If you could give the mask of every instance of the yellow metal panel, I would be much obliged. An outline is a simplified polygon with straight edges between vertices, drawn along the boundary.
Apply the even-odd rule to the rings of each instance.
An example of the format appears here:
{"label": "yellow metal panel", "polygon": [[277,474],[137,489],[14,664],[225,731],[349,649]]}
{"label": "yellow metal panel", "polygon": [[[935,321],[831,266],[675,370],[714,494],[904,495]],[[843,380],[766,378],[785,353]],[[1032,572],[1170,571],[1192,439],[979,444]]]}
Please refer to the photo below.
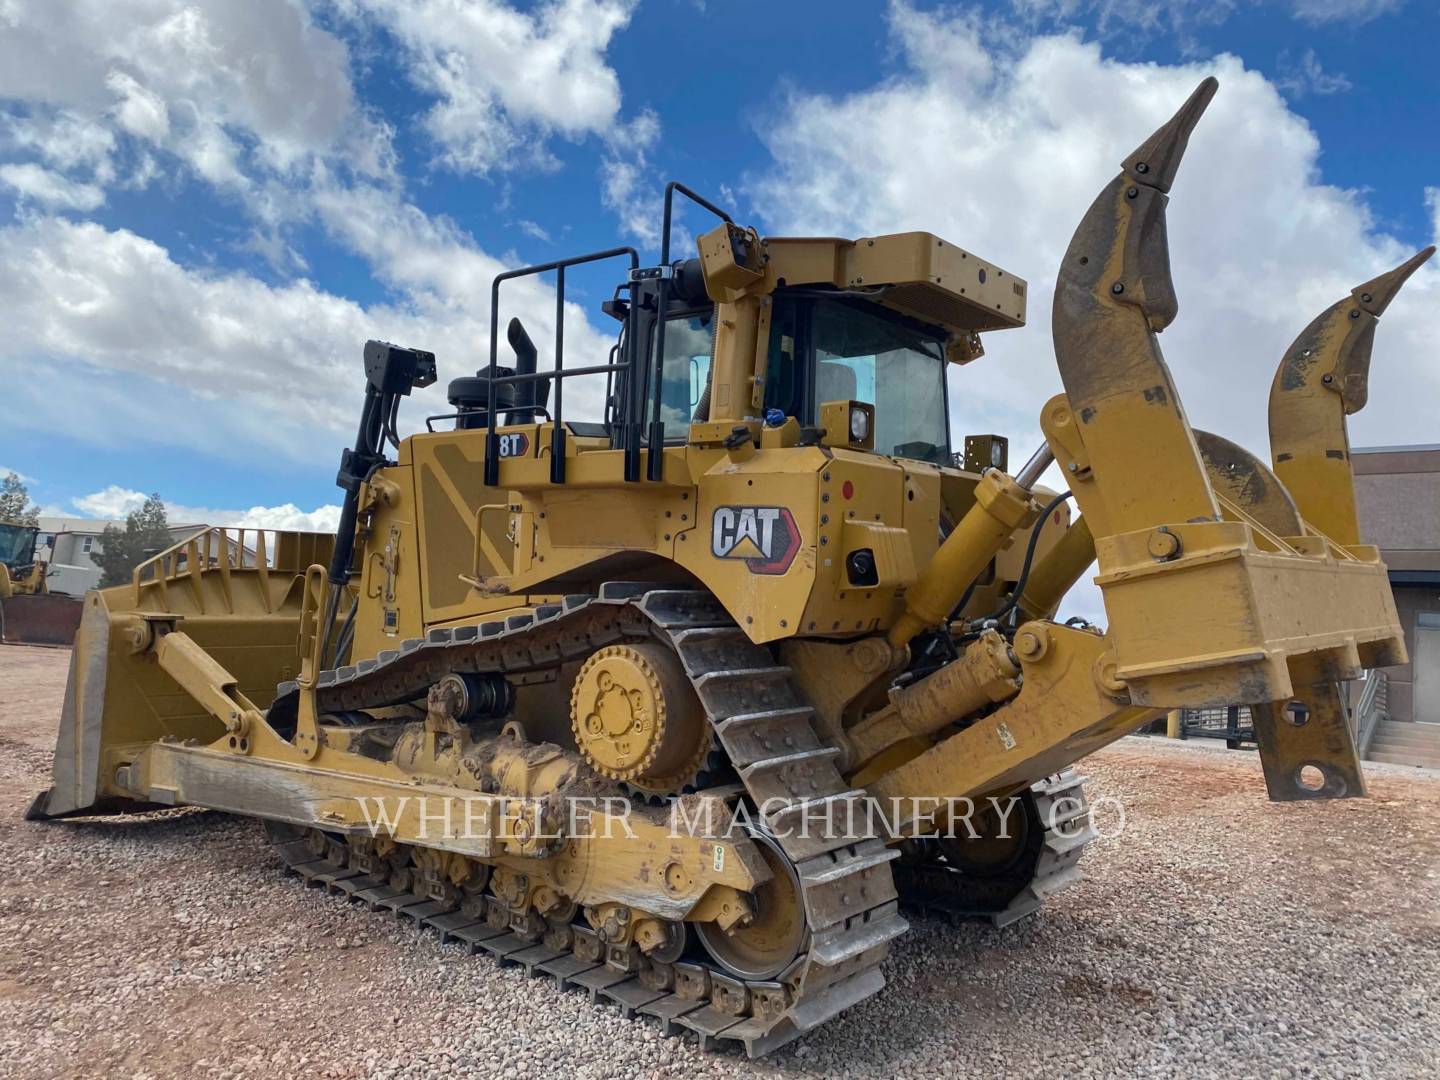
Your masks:
{"label": "yellow metal panel", "polygon": [[[457,580],[451,585],[445,572],[450,566],[433,567],[419,548],[415,524],[417,513],[423,512],[413,494],[411,468],[396,467],[381,473],[390,486],[389,501],[373,500],[362,520],[362,561],[360,565],[359,597],[351,659],[372,656],[383,649],[394,648],[396,641],[421,635],[429,617],[421,597],[443,601],[463,593],[465,586]],[[453,521],[456,529],[446,535],[469,537],[470,529],[460,533],[458,516]],[[448,519],[437,513],[438,528],[443,529]],[[433,485],[433,470],[422,471]],[[433,497],[427,505],[433,509],[440,500]],[[345,616],[348,599],[342,603],[341,618]],[[437,546],[431,537],[430,552]]]}
{"label": "yellow metal panel", "polygon": [[1027,291],[1026,281],[928,232],[911,232],[858,239],[767,237],[765,243],[770,256],[769,281],[784,280],[787,285],[826,284],[847,288],[861,288],[882,284],[890,286],[877,302],[959,333],[1017,327],[1025,322]]}
{"label": "yellow metal panel", "polygon": [[659,534],[658,526],[667,498],[659,493],[652,494],[641,489],[632,493],[624,489],[604,497],[584,491],[569,492],[562,486],[544,492],[537,502],[543,506],[547,526],[543,540],[552,548],[605,548],[643,550],[656,550]]}
{"label": "yellow metal panel", "polygon": [[827,461],[822,451],[814,447],[760,450],[741,463],[722,455],[699,482],[697,527],[675,550],[676,562],[697,576],[732,611],[754,641],[770,641],[797,633],[816,578],[818,500],[817,475]]}
{"label": "yellow metal panel", "polygon": [[[841,556],[846,559],[854,552],[867,549],[873,553],[877,575],[876,588],[905,588],[916,580],[917,574],[910,535],[904,528],[867,521],[846,520],[841,537]],[[847,577],[842,563],[842,583],[849,583]]]}
{"label": "yellow metal panel", "polygon": [[1381,666],[1404,661],[1403,639],[1382,564],[1320,553],[1308,556],[1264,553],[1250,545],[1248,525],[1221,521],[1168,526],[1181,545],[1179,557],[1158,561],[1149,554],[1147,531],[1096,540],[1103,573],[1096,579],[1103,591],[1121,677],[1128,681],[1136,702],[1167,707],[1202,707],[1288,699],[1293,691],[1286,663],[1287,656],[1326,652],[1351,665]]}

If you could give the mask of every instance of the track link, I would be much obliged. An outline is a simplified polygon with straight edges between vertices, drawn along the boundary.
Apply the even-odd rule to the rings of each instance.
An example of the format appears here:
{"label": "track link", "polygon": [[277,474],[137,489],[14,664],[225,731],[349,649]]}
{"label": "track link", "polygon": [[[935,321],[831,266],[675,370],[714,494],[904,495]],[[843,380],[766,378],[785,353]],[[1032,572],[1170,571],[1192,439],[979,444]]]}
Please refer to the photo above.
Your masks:
{"label": "track link", "polygon": [[[438,629],[369,660],[321,674],[317,682],[320,708],[328,712],[373,708],[413,699],[449,671],[518,673],[550,667],[617,640],[650,636],[674,647],[753,806],[795,870],[807,923],[808,947],[774,980],[741,980],[706,960],[634,966],[608,952],[589,927],[575,926],[569,951],[516,935],[509,927],[509,911],[487,896],[485,912],[455,909],[347,867],[344,844],[332,842],[322,858],[303,840],[281,838],[276,848],[288,867],[309,883],[344,895],[375,910],[388,910],[506,963],[512,962],[620,1004],[622,1008],[698,1033],[701,1042],[739,1042],[752,1058],[770,1052],[881,990],[885,982],[880,967],[891,942],[906,930],[890,866],[897,853],[864,828],[863,791],[849,789],[834,764],[835,750],[823,745],[812,724],[813,714],[787,668],[777,664],[768,649],[753,644],[709,593],[632,583],[607,583],[595,597],[573,596],[530,613],[469,627]],[[280,687],[279,708],[297,692],[292,684]]]}

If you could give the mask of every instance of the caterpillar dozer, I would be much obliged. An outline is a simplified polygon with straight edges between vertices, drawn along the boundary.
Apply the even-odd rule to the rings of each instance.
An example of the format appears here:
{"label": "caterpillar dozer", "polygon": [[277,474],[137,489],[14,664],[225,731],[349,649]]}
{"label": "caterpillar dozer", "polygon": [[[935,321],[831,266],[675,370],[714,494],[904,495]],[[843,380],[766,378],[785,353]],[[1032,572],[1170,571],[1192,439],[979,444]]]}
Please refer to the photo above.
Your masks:
{"label": "caterpillar dozer", "polygon": [[66,595],[50,593],[47,562],[36,556],[38,526],[0,521],[0,644],[69,645],[73,639],[81,610],[78,600]]}
{"label": "caterpillar dozer", "polygon": [[[1365,284],[1310,326],[1281,364],[1272,400],[1274,464],[1190,427],[1156,337],[1176,316],[1165,229],[1166,203],[1191,131],[1217,87],[1208,79],[1102,190],[1079,225],[1059,271],[1052,326],[1063,390],[1041,409],[1044,445],[1012,472],[1005,439],[977,434],[951,454],[946,372],[980,357],[982,335],[1025,323],[1027,283],[966,249],[924,232],[844,239],[763,237],[681,184],[668,185],[658,267],[624,247],[504,273],[492,285],[489,365],[448,385],[452,410],[403,439],[395,426],[400,399],[438,378],[433,354],[379,342],[366,344],[363,417],[336,479],[346,495],[335,535],[211,529],[139,567],[130,586],[90,594],[74,655],[50,788],[31,807],[36,819],[191,805],[262,818],[280,858],[305,881],[664,1023],[762,1055],[883,989],[882,962],[915,908],[1012,922],[1072,881],[1093,827],[1075,762],[1174,708],[1251,704],[1270,796],[1280,800],[1363,795],[1365,787],[1346,714],[1343,681],[1405,656],[1384,564],[1356,535],[1344,417],[1362,404],[1374,323],[1413,264]],[[564,354],[565,274],[607,259],[624,273],[603,311],[620,324],[611,354],[573,365]],[[501,367],[502,285],[551,273],[558,307],[551,367],[517,320]],[[1096,560],[1109,628],[1055,618],[1062,597]],[[670,259],[670,224],[677,197],[717,218],[689,258]],[[603,421],[565,419],[565,382],[578,375],[606,380]],[[1040,486],[1053,463],[1069,491]]]}

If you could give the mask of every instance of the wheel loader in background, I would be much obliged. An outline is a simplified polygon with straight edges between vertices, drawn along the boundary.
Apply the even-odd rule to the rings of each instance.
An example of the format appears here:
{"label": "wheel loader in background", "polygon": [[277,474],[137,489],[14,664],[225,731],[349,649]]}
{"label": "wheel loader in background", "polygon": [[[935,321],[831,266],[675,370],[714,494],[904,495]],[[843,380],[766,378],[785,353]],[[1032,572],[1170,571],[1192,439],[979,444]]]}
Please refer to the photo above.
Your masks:
{"label": "wheel loader in background", "polygon": [[36,554],[38,527],[10,522],[0,522],[0,644],[69,645],[73,639],[81,611],[79,601],[71,596],[50,593],[48,582],[48,564]]}
{"label": "wheel loader in background", "polygon": [[[366,346],[363,419],[337,476],[346,498],[335,536],[212,529],[142,565],[130,586],[90,594],[72,665],[51,787],[31,809],[37,819],[190,804],[263,818],[281,857],[302,879],[660,1020],[764,1054],[881,990],[886,950],[907,928],[902,905],[1013,921],[1071,880],[1092,827],[1074,762],[1172,708],[1252,704],[1270,796],[1287,800],[1364,794],[1340,683],[1405,655],[1384,566],[1355,533],[1344,415],[1361,406],[1375,320],[1418,259],[1358,289],[1309,328],[1282,363],[1272,399],[1275,466],[1189,425],[1155,337],[1176,315],[1165,231],[1166,200],[1191,131],[1217,87],[1211,79],[1131,156],[1086,213],[1063,260],[1054,303],[1054,345],[1065,390],[1042,407],[1045,444],[1012,474],[1004,439],[977,436],[951,461],[945,372],[980,357],[982,334],[1024,324],[1027,283],[966,250],[925,232],[847,239],[762,237],[678,183],[668,186],[660,266],[624,247],[503,274],[493,283],[490,365],[449,385],[452,412],[403,439],[394,425],[399,399],[437,379],[434,355],[373,341]],[[605,310],[620,326],[610,357],[569,365],[562,346],[566,271],[608,258],[626,270]],[[514,367],[499,366],[501,286],[541,272],[556,275],[557,327],[551,371],[518,321],[508,324]],[[1109,629],[1053,621],[1061,597],[1097,558]],[[670,260],[670,219],[677,195],[718,217],[693,258]],[[604,422],[565,419],[565,380],[590,374],[608,380]],[[1070,492],[1038,485],[1053,461]]]}

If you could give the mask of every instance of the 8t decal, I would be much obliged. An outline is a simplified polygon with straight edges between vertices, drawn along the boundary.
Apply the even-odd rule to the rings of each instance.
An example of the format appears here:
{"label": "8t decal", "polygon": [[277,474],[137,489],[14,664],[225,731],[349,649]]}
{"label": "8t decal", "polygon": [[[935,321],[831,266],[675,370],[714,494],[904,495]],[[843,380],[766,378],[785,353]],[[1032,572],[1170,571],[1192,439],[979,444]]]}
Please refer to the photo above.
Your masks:
{"label": "8t decal", "polygon": [[496,438],[500,458],[513,458],[526,456],[529,446],[529,439],[525,432],[497,433]]}
{"label": "8t decal", "polygon": [[783,507],[747,506],[720,506],[715,509],[712,519],[712,553],[716,558],[742,559],[753,574],[783,574],[788,568],[800,546],[800,533],[791,512]]}

